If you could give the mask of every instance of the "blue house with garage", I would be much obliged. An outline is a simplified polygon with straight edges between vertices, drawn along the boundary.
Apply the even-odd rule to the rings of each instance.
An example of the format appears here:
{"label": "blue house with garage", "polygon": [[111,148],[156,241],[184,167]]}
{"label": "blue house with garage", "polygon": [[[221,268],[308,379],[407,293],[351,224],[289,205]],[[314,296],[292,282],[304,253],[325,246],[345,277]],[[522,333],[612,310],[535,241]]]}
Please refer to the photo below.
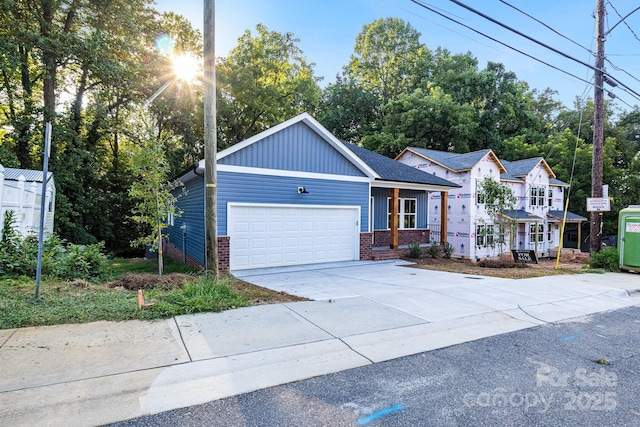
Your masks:
{"label": "blue house with garage", "polygon": [[[460,186],[440,177],[435,176],[357,146],[339,140],[308,114],[304,113],[222,151],[217,154],[217,228],[220,271],[355,260],[396,259],[404,246],[412,242],[429,243],[432,237],[429,228],[429,194],[436,193],[446,196],[447,192]],[[173,257],[183,257],[191,264],[205,267],[205,215],[204,159],[178,177],[189,193],[178,198],[177,207],[183,214],[169,223],[165,252]],[[445,211],[441,222],[447,223]]]}

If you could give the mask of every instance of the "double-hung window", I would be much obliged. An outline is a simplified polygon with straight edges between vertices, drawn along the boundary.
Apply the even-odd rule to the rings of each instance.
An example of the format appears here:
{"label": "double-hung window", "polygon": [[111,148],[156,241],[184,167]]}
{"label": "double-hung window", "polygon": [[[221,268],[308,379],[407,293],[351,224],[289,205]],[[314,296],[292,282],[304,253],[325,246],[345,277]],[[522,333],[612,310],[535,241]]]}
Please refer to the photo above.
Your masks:
{"label": "double-hung window", "polygon": [[486,225],[482,224],[476,226],[476,247],[493,247],[495,240],[495,226],[492,224]]}
{"label": "double-hung window", "polygon": [[[398,198],[398,224],[399,229],[413,229],[417,228],[417,199],[413,198]],[[387,211],[388,223],[388,229],[391,229],[391,218],[392,206],[391,198],[388,198],[388,207]]]}
{"label": "double-hung window", "polygon": [[544,207],[545,205],[545,187],[537,187],[533,186],[535,187],[531,187],[530,194],[530,206],[535,206]]}
{"label": "double-hung window", "polygon": [[534,224],[530,224],[530,243],[535,243],[536,241],[536,234],[537,236],[537,242],[540,243],[544,242],[544,224]]}

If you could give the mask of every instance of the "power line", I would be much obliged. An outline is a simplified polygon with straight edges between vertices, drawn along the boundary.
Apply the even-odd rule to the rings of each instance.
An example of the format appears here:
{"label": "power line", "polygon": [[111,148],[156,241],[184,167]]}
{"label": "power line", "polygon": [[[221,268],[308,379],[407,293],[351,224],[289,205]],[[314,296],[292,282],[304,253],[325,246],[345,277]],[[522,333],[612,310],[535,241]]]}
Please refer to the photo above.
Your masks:
{"label": "power line", "polygon": [[[517,52],[532,59],[556,70],[566,74],[572,77],[588,84],[592,84],[591,82],[584,79],[576,75],[562,69],[520,50],[509,45],[486,34],[465,24],[450,17],[434,9],[418,0],[410,0],[414,3],[453,22],[466,28],[491,40]],[[638,99],[640,100],[640,96]]]}
{"label": "power line", "polygon": [[[564,57],[572,60],[597,72],[602,72],[607,79],[626,89],[631,94],[632,92],[636,99],[640,100],[640,93],[638,93],[612,76],[606,73],[605,69],[600,69],[590,64],[578,59],[559,50],[540,41],[517,30],[483,13],[457,0],[450,0],[451,2],[472,12],[506,29],[519,35]],[[415,3],[425,6],[415,0],[411,0]]]}
{"label": "power line", "polygon": [[639,79],[627,71],[617,66],[612,62],[609,59],[605,58],[606,61],[616,70],[622,72],[626,74],[635,80],[639,82],[640,82],[640,79]]}
{"label": "power line", "polygon": [[595,55],[592,50],[580,44],[567,36],[564,35],[542,21],[527,13],[513,5],[504,0],[500,0],[500,2],[510,7],[524,15],[537,22],[553,32],[585,50],[591,54],[591,55]]}
{"label": "power line", "polygon": [[623,18],[621,15],[617,10],[613,4],[609,1],[607,3],[611,6],[616,13],[621,19],[620,23],[621,22],[625,22],[624,23],[629,30],[638,41],[640,41],[640,39],[638,36],[625,20],[626,18],[627,17]]}

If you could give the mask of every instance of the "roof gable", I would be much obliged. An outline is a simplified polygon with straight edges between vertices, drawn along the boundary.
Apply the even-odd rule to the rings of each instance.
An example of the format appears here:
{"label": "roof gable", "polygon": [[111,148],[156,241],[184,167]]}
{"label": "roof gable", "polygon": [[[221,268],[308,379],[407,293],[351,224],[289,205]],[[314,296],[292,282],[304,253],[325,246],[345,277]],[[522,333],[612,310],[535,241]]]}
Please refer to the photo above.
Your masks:
{"label": "roof gable", "polygon": [[309,115],[304,113],[252,137],[218,153],[217,164],[281,170],[354,176],[367,176],[371,177],[375,174],[337,139]]}
{"label": "roof gable", "polygon": [[404,164],[395,160],[355,145],[344,142],[344,145],[353,152],[376,172],[381,180],[432,185],[456,188],[460,186],[444,179]]}
{"label": "roof gable", "polygon": [[550,178],[556,178],[554,173],[546,161],[541,157],[535,157],[537,158],[532,158],[515,161],[511,162],[503,161],[507,170],[508,174],[517,177],[521,177],[526,176],[536,167],[540,165],[546,170]]}
{"label": "roof gable", "polygon": [[404,153],[408,151],[433,162],[447,169],[457,173],[471,170],[477,164],[488,155],[497,165],[501,173],[507,172],[499,159],[491,149],[486,149],[468,153],[461,154],[414,147],[407,147],[396,159],[400,158]]}

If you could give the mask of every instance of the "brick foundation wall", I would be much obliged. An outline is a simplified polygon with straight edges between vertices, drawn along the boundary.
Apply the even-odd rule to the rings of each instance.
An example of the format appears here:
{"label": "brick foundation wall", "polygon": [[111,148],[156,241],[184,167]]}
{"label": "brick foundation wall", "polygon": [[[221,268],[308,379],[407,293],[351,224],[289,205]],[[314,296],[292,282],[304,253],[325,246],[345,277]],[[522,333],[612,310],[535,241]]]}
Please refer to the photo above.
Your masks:
{"label": "brick foundation wall", "polygon": [[373,260],[372,249],[372,233],[360,233],[360,260]]}
{"label": "brick foundation wall", "polygon": [[225,274],[229,273],[230,269],[230,236],[218,236],[218,263],[219,273]]}
{"label": "brick foundation wall", "polygon": [[[409,230],[398,230],[398,245],[408,245],[415,242],[423,244],[430,243],[430,229],[413,229]],[[390,246],[391,230],[379,230],[374,232],[374,240],[373,247],[379,247]]]}
{"label": "brick foundation wall", "polygon": [[[163,241],[163,251],[164,255],[169,257],[179,262],[183,262],[183,257],[182,250],[175,245],[168,239],[164,238]],[[197,261],[188,255],[186,257],[186,264],[201,270],[205,268]]]}
{"label": "brick foundation wall", "polygon": [[[230,270],[230,236],[218,236],[218,269],[220,274],[227,274]],[[167,256],[179,262],[183,262],[183,257],[182,250],[172,243],[172,242],[165,238],[163,241],[163,253]],[[204,266],[188,255],[186,257],[186,263],[191,266],[198,269],[204,269]]]}

